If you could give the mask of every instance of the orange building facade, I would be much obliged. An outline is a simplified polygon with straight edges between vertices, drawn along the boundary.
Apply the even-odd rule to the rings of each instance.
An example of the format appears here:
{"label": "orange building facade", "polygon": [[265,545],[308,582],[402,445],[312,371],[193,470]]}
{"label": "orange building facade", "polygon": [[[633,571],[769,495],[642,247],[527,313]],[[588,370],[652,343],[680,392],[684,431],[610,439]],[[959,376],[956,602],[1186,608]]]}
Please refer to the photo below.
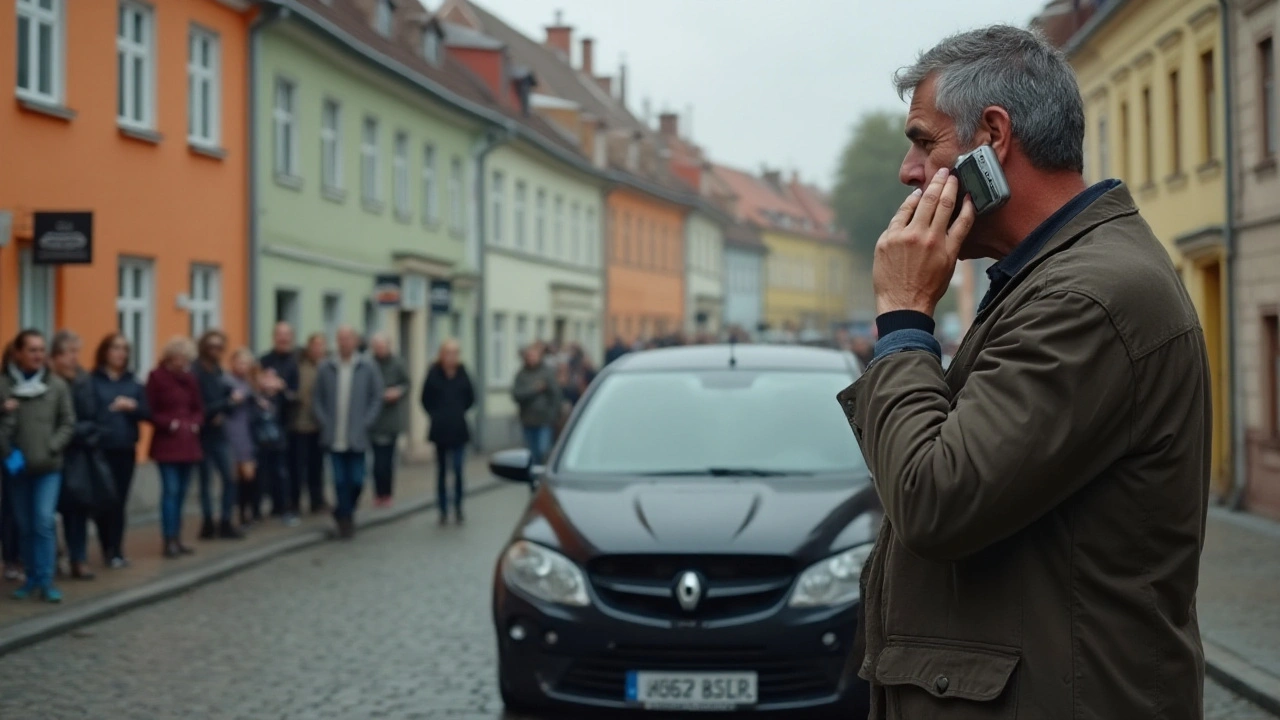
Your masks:
{"label": "orange building facade", "polygon": [[611,191],[606,200],[610,218],[609,237],[610,248],[606,282],[607,342],[618,337],[629,343],[683,330],[685,312],[684,227],[686,208],[622,186]]}
{"label": "orange building facade", "polygon": [[137,369],[146,372],[169,337],[198,334],[213,327],[227,330],[233,347],[246,341],[247,194],[247,43],[250,3],[240,0],[9,0],[0,15],[0,95],[9,99],[0,113],[0,336],[8,340],[22,327],[76,330],[85,340],[83,361],[89,363],[98,337],[120,328],[133,342]]}

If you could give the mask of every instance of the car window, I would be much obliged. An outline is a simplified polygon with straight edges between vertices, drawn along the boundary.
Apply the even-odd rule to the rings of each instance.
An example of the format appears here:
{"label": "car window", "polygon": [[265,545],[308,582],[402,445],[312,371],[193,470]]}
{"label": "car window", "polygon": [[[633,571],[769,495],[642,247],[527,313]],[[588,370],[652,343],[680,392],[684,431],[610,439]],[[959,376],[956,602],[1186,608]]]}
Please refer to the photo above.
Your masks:
{"label": "car window", "polygon": [[748,468],[763,471],[813,473],[859,471],[866,467],[858,445],[835,396],[853,381],[850,373],[801,371],[750,371],[725,369],[710,371],[649,372],[621,373],[605,376],[570,431],[556,470],[567,472],[630,474],[676,472],[707,468]]}

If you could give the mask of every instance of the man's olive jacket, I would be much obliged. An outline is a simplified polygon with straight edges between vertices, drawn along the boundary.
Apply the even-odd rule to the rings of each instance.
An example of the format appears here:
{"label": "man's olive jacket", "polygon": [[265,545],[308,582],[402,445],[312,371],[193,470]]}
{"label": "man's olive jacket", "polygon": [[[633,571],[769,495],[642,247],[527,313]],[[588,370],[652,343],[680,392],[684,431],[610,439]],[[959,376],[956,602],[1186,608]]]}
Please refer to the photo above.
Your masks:
{"label": "man's olive jacket", "polygon": [[1211,421],[1210,373],[1203,335],[1194,307],[1165,249],[1140,216],[1126,187],[1113,187],[1066,223],[980,312],[945,374],[933,353],[911,350],[880,356],[839,399],[869,464],[886,512],[879,539],[863,573],[862,676],[872,682],[872,720],[1011,720],[1015,719],[1180,720],[1202,717],[1203,658],[1195,601],[1208,495]]}

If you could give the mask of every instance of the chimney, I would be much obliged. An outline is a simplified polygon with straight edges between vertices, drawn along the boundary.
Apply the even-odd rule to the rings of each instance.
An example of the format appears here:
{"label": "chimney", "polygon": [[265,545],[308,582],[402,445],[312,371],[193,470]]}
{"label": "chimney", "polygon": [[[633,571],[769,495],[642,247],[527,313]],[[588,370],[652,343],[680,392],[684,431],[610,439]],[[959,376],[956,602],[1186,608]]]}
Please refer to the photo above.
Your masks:
{"label": "chimney", "polygon": [[581,56],[580,60],[581,64],[580,71],[588,77],[593,77],[593,39],[584,37],[581,41]]}
{"label": "chimney", "polygon": [[546,45],[560,52],[566,61],[570,58],[571,46],[572,27],[564,25],[562,21],[562,12],[557,10],[555,16],[555,24],[546,28]]}
{"label": "chimney", "polygon": [[664,112],[659,115],[659,119],[660,133],[665,137],[678,137],[678,115],[671,112]]}
{"label": "chimney", "polygon": [[764,181],[767,183],[776,191],[780,193],[782,191],[781,180],[781,172],[777,170],[766,170],[762,173]]}
{"label": "chimney", "polygon": [[627,71],[625,58],[625,54],[620,62],[619,75],[619,88],[618,99],[621,105],[625,108],[627,104]]}
{"label": "chimney", "polygon": [[613,97],[612,86],[612,76],[600,76],[595,78],[595,81],[608,96]]}

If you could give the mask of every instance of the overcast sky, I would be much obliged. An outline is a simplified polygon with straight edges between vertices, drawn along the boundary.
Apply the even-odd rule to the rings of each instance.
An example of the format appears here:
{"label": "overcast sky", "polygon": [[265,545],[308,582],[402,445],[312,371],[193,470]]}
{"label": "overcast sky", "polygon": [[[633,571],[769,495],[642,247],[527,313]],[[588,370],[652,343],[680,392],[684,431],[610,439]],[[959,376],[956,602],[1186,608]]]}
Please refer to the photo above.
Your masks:
{"label": "overcast sky", "polygon": [[[579,63],[580,37],[594,37],[596,74],[616,74],[620,58],[625,53],[628,72],[628,106],[641,117],[644,98],[649,98],[653,123],[663,109],[680,112],[682,131],[690,126],[687,109],[692,106],[692,135],[717,161],[756,171],[762,164],[798,170],[804,179],[831,188],[839,154],[858,115],[873,109],[905,109],[890,85],[894,70],[912,61],[919,50],[954,32],[1000,21],[1024,26],[1044,4],[1036,0],[903,0],[876,3],[864,0],[511,0],[478,0],[480,4],[532,37],[541,41],[558,8],[574,31],[574,64]],[[429,9],[438,9],[442,0],[424,0]]]}

